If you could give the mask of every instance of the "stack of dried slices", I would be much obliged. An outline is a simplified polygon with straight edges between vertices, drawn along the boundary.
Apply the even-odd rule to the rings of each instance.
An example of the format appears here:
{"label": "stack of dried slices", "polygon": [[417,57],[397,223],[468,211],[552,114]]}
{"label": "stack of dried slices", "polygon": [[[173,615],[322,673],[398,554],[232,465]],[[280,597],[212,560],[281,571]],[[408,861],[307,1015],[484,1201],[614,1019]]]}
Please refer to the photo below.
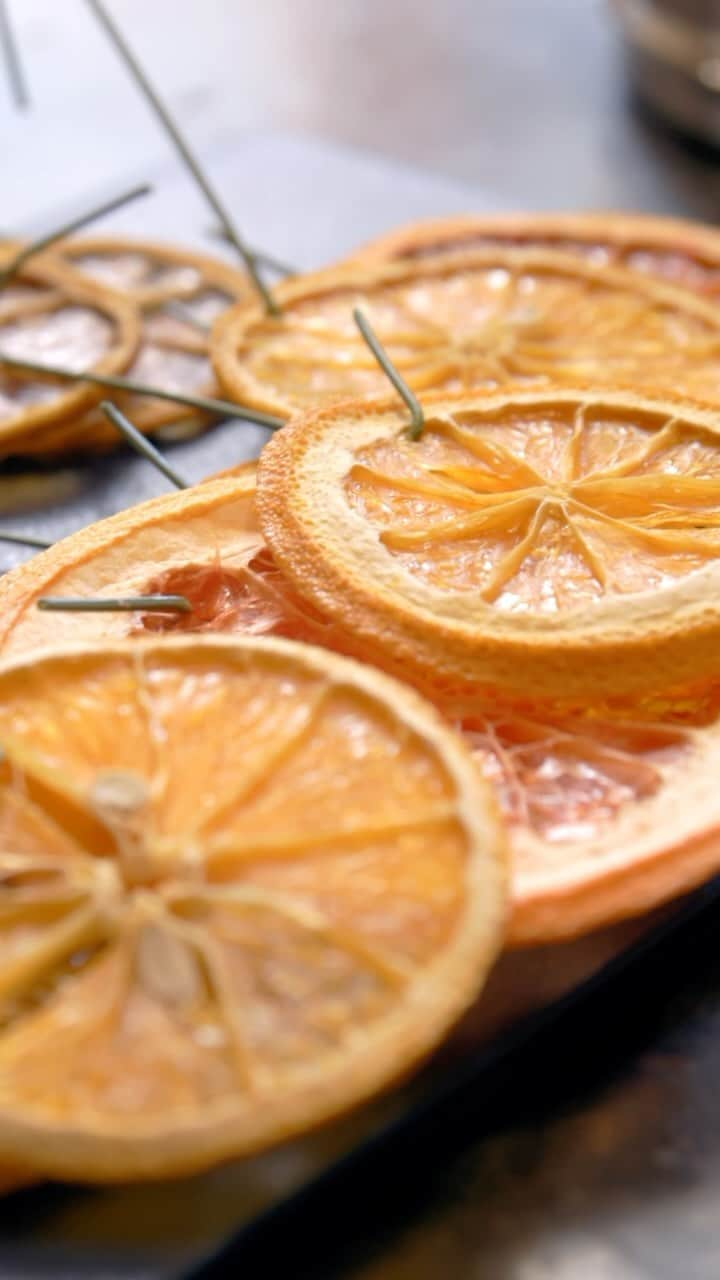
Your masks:
{"label": "stack of dried slices", "polygon": [[[195,256],[144,245],[75,242],[37,261],[0,294],[0,350],[85,369],[132,370],[160,385],[213,390],[209,359],[225,399],[288,420],[253,463],[132,509],[66,539],[7,575],[0,586],[0,1011],[0,1157],[14,1173],[104,1181],[190,1172],[303,1131],[379,1090],[429,1052],[476,997],[500,948],[565,940],[665,903],[720,867],[720,307],[720,236],[703,227],[638,217],[458,219],[406,228],[360,250],[351,261],[276,286],[277,316],[257,304],[243,274]],[[4,453],[107,445],[96,389],[3,374],[0,434]],[[40,612],[41,596],[128,597],[160,593],[186,600],[185,612]],[[352,314],[359,307],[423,410],[419,429],[359,335]],[[139,399],[124,407],[149,432],[182,411]]]}
{"label": "stack of dried slices", "polygon": [[[38,255],[16,272],[0,292],[0,352],[5,356],[39,362],[73,371],[126,376],[172,392],[211,396],[217,390],[209,358],[209,334],[215,318],[234,304],[248,303],[254,295],[246,273],[212,257],[153,243],[127,241],[112,237],[69,240],[57,250]],[[40,373],[0,367],[0,457],[16,454],[57,454],[69,450],[112,446],[117,438],[95,406],[104,394],[100,386],[61,383]],[[115,399],[142,432],[182,433],[208,421],[178,404],[124,393]],[[6,244],[0,251],[0,271],[16,257],[18,245]]]}

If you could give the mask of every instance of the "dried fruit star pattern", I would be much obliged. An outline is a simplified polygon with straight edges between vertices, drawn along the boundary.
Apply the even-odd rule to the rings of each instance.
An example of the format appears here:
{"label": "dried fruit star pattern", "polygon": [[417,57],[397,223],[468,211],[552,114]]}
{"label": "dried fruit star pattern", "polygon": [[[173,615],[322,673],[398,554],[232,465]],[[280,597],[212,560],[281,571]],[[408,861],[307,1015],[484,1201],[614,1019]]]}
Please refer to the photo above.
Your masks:
{"label": "dried fruit star pattern", "polygon": [[[86,282],[47,257],[28,264],[0,291],[0,355],[64,365],[75,371],[90,370],[105,374],[123,373],[134,355],[140,338],[140,322],[136,309],[129,301],[92,282]],[[31,450],[49,429],[63,431],[55,424],[64,423],[98,401],[102,392],[88,384],[62,384],[38,375],[0,367],[0,456]],[[0,255],[0,265],[12,258],[15,246],[5,244]]]}
{"label": "dried fruit star pattern", "polygon": [[310,647],[274,640],[195,636],[88,646],[36,655],[0,670],[0,736],[6,756],[0,774],[0,881],[0,1158],[39,1173],[98,1181],[176,1175],[264,1147],[328,1119],[377,1091],[431,1050],[478,992],[502,939],[506,878],[504,836],[490,792],[462,742],[416,694],[377,671]]}
{"label": "dried fruit star pattern", "polygon": [[283,315],[270,318],[255,305],[232,308],[217,320],[212,334],[212,358],[221,385],[238,402],[286,417],[347,398],[383,395],[388,384],[354,325],[353,309],[360,306],[397,369],[415,392],[499,387],[506,384],[583,383],[667,390],[716,404],[720,398],[720,314],[713,303],[635,272],[596,266],[569,254],[499,245],[484,249],[397,262],[347,265],[278,285],[277,296]]}
{"label": "dried fruit star pattern", "polygon": [[[720,799],[715,782],[720,741],[720,687],[716,682],[703,688],[556,708],[552,704],[475,699],[444,707],[449,720],[464,732],[495,792],[509,827],[512,853],[512,909],[508,940],[514,946],[561,939],[645,911],[699,883],[720,866]],[[96,641],[159,631],[212,630],[293,637],[341,650],[352,640],[300,596],[278,569],[260,533],[254,506],[254,471],[251,465],[210,480],[186,492],[157,498],[70,537],[7,575],[0,585],[0,652],[18,656],[50,643]],[[119,595],[152,589],[183,592],[194,606],[190,615],[44,614],[34,607],[40,594]]]}
{"label": "dried fruit star pattern", "polygon": [[580,388],[425,397],[425,429],[419,441],[409,439],[406,412],[396,401],[350,402],[294,420],[266,445],[258,469],[258,499],[261,527],[276,561],[296,589],[337,626],[356,637],[356,650],[437,691],[440,697],[485,689],[541,698],[576,699],[649,691],[713,674],[720,622],[720,486],[720,431],[716,412],[676,400],[649,399],[629,392],[595,392]]}

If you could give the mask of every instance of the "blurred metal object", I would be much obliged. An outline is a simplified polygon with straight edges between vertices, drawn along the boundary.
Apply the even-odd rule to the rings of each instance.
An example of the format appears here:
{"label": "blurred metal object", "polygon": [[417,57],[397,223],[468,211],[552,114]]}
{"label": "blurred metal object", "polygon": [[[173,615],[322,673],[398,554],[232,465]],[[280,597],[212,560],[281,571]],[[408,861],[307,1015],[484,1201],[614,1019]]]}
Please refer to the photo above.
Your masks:
{"label": "blurred metal object", "polygon": [[675,126],[712,145],[720,146],[720,0],[611,0],[624,32],[633,84],[642,99]]}
{"label": "blurred metal object", "polygon": [[111,401],[102,401],[99,407],[106,418],[135,452],[152,463],[178,490],[184,490],[189,487],[188,482],[175,471],[149,439],[145,437]]}
{"label": "blurred metal object", "polygon": [[0,44],[2,48],[11,93],[15,106],[22,111],[30,107],[30,99],[23,69],[5,0],[0,0]]}

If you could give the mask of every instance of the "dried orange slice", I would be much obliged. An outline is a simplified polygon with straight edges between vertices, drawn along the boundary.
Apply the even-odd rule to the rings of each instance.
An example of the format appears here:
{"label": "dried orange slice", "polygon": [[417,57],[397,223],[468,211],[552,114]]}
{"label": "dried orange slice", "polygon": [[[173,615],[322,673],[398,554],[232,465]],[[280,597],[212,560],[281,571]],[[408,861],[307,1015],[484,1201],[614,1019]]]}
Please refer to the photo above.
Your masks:
{"label": "dried orange slice", "polygon": [[[140,334],[139,316],[133,304],[96,284],[82,281],[73,273],[47,258],[26,265],[0,292],[0,353],[20,359],[42,360],[79,370],[90,369],[102,373],[123,373],[135,353]],[[77,414],[100,399],[101,391],[89,385],[60,383],[36,374],[11,371],[0,366],[0,454],[28,450],[45,429]],[[11,258],[17,246],[3,245],[0,263]]]}
{"label": "dried orange slice", "polygon": [[[509,942],[513,945],[552,941],[643,912],[692,887],[720,868],[720,791],[716,785],[720,747],[720,689],[716,681],[698,689],[679,689],[642,698],[581,702],[571,707],[475,696],[444,705],[446,715],[466,736],[500,803],[510,834],[513,868]],[[260,533],[254,508],[254,469],[248,465],[182,493],[159,497],[74,535],[6,575],[0,584],[0,647],[4,654],[22,656],[37,646],[179,630],[222,631],[301,638],[342,650],[349,638],[296,593],[274,563]],[[42,613],[35,606],[40,595],[122,595],[147,591],[181,592],[192,601],[192,614]]]}
{"label": "dried orange slice", "polygon": [[[252,301],[254,294],[245,273],[220,260],[179,247],[115,237],[70,240],[56,252],[77,273],[125,296],[142,310],[142,333],[139,349],[126,375],[159,388],[195,395],[217,395],[217,389],[208,354],[210,328],[218,315],[233,304]],[[161,427],[187,435],[211,419],[182,405],[121,393],[113,399],[139,429],[149,434]],[[43,450],[112,445],[118,438],[97,410],[73,425],[72,431],[55,433],[43,442]]]}
{"label": "dried orange slice", "polygon": [[100,1181],[175,1175],[258,1149],[315,1125],[376,1092],[430,1050],[476,995],[501,941],[505,890],[504,839],[492,798],[463,743],[417,695],[376,671],[306,646],[281,641],[191,637],[56,650],[0,669],[0,737],[6,757],[0,775],[0,1156],[50,1175]]}
{"label": "dried orange slice", "polygon": [[363,246],[352,258],[356,261],[385,261],[472,250],[500,244],[531,248],[549,248],[577,254],[598,266],[622,267],[686,288],[712,299],[720,294],[720,233],[712,226],[688,220],[632,213],[511,213],[468,215],[423,220],[397,228]]}
{"label": "dried orange slice", "polygon": [[628,391],[531,390],[425,398],[426,427],[420,440],[409,439],[406,410],[395,402],[350,402],[296,419],[269,442],[261,457],[257,492],[261,526],[277,563],[298,592],[353,637],[356,651],[443,691],[498,688],[541,697],[581,698],[665,687],[714,671],[720,630],[720,421],[716,411],[675,400],[651,400]]}
{"label": "dried orange slice", "polygon": [[284,416],[352,397],[385,394],[388,384],[355,327],[352,310],[360,304],[384,347],[408,383],[418,391],[493,388],[507,383],[584,382],[673,390],[716,404],[720,399],[720,315],[714,304],[636,273],[595,266],[572,255],[499,246],[408,261],[340,267],[279,285],[276,294],[283,315],[270,317],[256,306],[239,306],[222,315],[213,329],[212,352],[216,373],[228,393],[239,402]]}
{"label": "dried orange slice", "polygon": [[[255,464],[244,464],[189,489],[150,500],[79,531],[7,573],[0,582],[0,650],[4,656],[22,654],[53,643],[69,643],[169,631],[237,631],[246,635],[277,635],[329,645],[329,625],[286,584],[273,563],[259,529],[255,505]],[[39,596],[132,596],[158,592],[184,595],[194,606],[190,614],[59,613],[48,615],[35,608]]]}
{"label": "dried orange slice", "polygon": [[[720,689],[715,681],[702,688],[564,707],[475,696],[444,705],[446,716],[464,732],[499,801],[509,827],[513,862],[511,945],[551,941],[648,910],[702,881],[720,867],[720,792],[716,785],[720,747]],[[182,493],[162,496],[79,532],[6,575],[0,584],[0,646],[5,655],[23,655],[40,646],[181,629],[295,637],[343,650],[349,638],[296,593],[274,563],[260,533],[254,509],[254,470],[247,465]],[[41,594],[122,595],[153,590],[184,593],[194,606],[190,615],[42,613],[34,606]]]}

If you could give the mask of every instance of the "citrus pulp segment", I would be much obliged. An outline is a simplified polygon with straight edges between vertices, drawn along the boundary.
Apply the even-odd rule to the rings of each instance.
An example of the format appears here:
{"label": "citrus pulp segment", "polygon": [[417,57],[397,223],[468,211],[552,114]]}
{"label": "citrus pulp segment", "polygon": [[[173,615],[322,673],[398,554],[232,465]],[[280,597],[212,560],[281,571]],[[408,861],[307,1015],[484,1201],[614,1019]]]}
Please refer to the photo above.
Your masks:
{"label": "citrus pulp segment", "polygon": [[212,359],[221,384],[236,401],[286,417],[347,398],[386,394],[388,383],[357,330],[352,310],[360,306],[399,373],[421,397],[433,390],[493,389],[508,383],[578,382],[666,389],[718,404],[720,397],[720,314],[712,303],[634,272],[595,266],[569,254],[495,246],[482,250],[398,262],[348,265],[278,285],[279,317],[269,317],[257,306],[239,305],[218,318],[212,333]]}
{"label": "citrus pulp segment", "polygon": [[[489,699],[471,697],[444,704],[446,718],[462,731],[493,788],[509,830],[512,856],[512,912],[507,940],[513,945],[552,941],[646,911],[700,882],[720,867],[720,793],[715,785],[720,747],[720,696],[712,683],[700,690],[679,689],[638,699],[581,700],[573,707],[502,700],[494,690]],[[349,638],[298,595],[276,566],[259,530],[254,506],[254,471],[250,465],[182,493],[163,496],[73,535],[5,576],[0,585],[0,645],[5,655],[21,655],[59,640],[75,642],[188,628],[296,637],[342,650]],[[42,613],[34,605],[41,594],[121,595],[153,589],[184,592],[193,605],[191,614]]]}
{"label": "citrus pulp segment", "polygon": [[426,398],[424,432],[418,441],[408,437],[406,410],[395,401],[351,402],[296,419],[267,443],[258,468],[258,499],[261,527],[277,563],[298,592],[353,638],[355,651],[445,693],[503,689],[540,698],[591,698],[671,686],[716,672],[720,627],[720,427],[716,412],[676,400],[651,400],[629,392],[554,389]]}
{"label": "citrus pulp segment", "polygon": [[376,671],[313,648],[285,642],[204,636],[54,650],[0,670],[0,737],[6,757],[0,782],[0,956],[0,1154],[58,1177],[105,1180],[174,1175],[263,1147],[317,1124],[374,1093],[428,1052],[474,998],[501,942],[506,878],[504,840],[490,792],[461,741],[417,695]]}
{"label": "citrus pulp segment", "polygon": [[720,869],[720,802],[714,780],[720,763],[720,686],[717,681],[694,688],[678,688],[659,695],[585,703],[572,709],[487,698],[446,707],[448,718],[464,735],[487,779],[492,782],[510,832],[513,876],[513,910],[509,933],[510,944],[525,946],[573,937],[614,921],[641,914],[685,893]]}

